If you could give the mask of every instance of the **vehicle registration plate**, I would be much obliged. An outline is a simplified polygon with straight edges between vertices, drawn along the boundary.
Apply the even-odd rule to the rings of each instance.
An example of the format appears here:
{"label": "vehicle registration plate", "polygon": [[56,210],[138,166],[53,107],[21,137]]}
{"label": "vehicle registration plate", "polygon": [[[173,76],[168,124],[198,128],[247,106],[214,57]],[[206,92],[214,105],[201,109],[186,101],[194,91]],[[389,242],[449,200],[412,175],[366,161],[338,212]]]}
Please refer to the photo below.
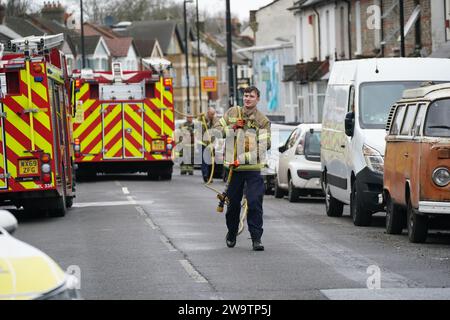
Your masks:
{"label": "vehicle registration plate", "polygon": [[165,145],[164,140],[153,140],[152,143],[152,151],[161,151],[165,150]]}
{"label": "vehicle registration plate", "polygon": [[22,159],[24,160],[19,160],[19,175],[37,175],[39,174],[38,169],[38,159]]}

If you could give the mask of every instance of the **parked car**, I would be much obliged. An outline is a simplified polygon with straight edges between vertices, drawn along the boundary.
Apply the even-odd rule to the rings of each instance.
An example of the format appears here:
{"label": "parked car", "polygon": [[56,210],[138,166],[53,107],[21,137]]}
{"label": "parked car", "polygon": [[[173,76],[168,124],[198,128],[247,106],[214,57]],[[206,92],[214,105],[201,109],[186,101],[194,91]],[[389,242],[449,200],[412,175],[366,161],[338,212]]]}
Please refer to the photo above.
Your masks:
{"label": "parked car", "polygon": [[413,242],[425,242],[428,231],[429,219],[442,215],[450,215],[450,84],[441,84],[405,91],[402,99],[392,107],[386,128],[387,132],[386,141],[384,181],[384,194],[386,201],[386,230],[388,234],[400,234],[407,225],[409,240]]}
{"label": "parked car", "polygon": [[60,267],[51,258],[41,251],[27,244],[12,237],[11,235],[17,228],[17,219],[8,211],[4,210],[0,210],[0,299],[11,300],[21,300],[38,299],[53,300],[80,299],[81,297],[78,288],[79,281],[75,276],[64,273]]}
{"label": "parked car", "polygon": [[279,157],[278,170],[275,182],[274,192],[275,198],[282,198],[287,191],[289,202],[296,202],[300,196],[304,196],[309,194],[317,196],[323,195],[320,182],[321,167],[320,166],[320,148],[321,124],[310,124],[304,123],[299,125],[291,134],[284,145],[279,148],[280,155]]}
{"label": "parked car", "polygon": [[418,58],[381,58],[336,62],[331,71],[323,111],[321,156],[323,188],[326,194],[326,212],[328,216],[342,216],[344,204],[349,204],[353,223],[358,226],[367,226],[371,224],[372,213],[384,211],[383,190],[383,181],[385,141],[385,128],[390,108],[401,97],[404,90],[418,87],[425,81],[446,82],[450,81],[450,59]]}
{"label": "parked car", "polygon": [[267,153],[267,163],[265,167],[261,170],[261,174],[263,177],[265,185],[266,194],[272,193],[275,185],[275,181],[276,175],[278,168],[279,152],[278,148],[285,144],[289,136],[296,127],[297,126],[272,123],[271,126],[271,149]]}

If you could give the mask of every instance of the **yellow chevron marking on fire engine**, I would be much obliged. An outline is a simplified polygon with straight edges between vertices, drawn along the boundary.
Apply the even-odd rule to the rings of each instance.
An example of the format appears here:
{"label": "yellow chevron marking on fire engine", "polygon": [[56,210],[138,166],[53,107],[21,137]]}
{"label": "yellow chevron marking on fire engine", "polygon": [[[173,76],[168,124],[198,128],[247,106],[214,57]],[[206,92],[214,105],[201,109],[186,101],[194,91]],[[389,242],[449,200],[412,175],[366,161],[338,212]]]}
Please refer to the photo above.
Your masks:
{"label": "yellow chevron marking on fire engine", "polygon": [[42,82],[36,82],[35,83],[34,78],[32,78],[32,90],[42,99],[46,102],[48,101],[47,96],[47,87],[42,84]]}
{"label": "yellow chevron marking on fire engine", "polygon": [[120,139],[115,145],[106,152],[105,156],[111,158],[119,158],[122,156],[117,157],[115,156],[117,152],[121,149],[122,149],[122,142]]}
{"label": "yellow chevron marking on fire engine", "polygon": [[[159,116],[155,114],[155,113],[152,109],[148,108],[147,114],[155,124],[159,127],[161,126],[161,120]],[[164,127],[164,134],[171,136],[171,129],[166,124]],[[156,136],[159,136],[160,132],[157,132]],[[152,137],[154,137],[153,134]]]}
{"label": "yellow chevron marking on fire engine", "polygon": [[171,104],[172,102],[173,97],[172,94],[169,92],[171,91],[166,91],[164,86],[163,85],[161,89],[161,84],[162,83],[158,82],[155,87],[157,91],[161,92],[162,90],[164,98],[168,100]]}
{"label": "yellow chevron marking on fire engine", "polygon": [[[6,168],[5,163],[5,157],[3,153],[3,150],[0,150],[0,167],[5,171]],[[5,188],[6,186],[6,180],[7,179],[3,178],[1,179],[0,180],[0,188]],[[3,140],[3,135],[0,131],[0,145],[3,145],[4,141]],[[2,149],[3,147],[4,146],[0,146]],[[0,130],[2,130],[1,128]]]}
{"label": "yellow chevron marking on fire engine", "polygon": [[[101,134],[102,130],[102,127],[100,122],[99,125],[95,127],[83,141],[81,141],[81,145],[82,151],[83,153],[84,148],[85,148],[90,145],[90,144],[97,136]],[[95,147],[88,153],[96,153],[100,152],[101,147],[97,151],[97,148]]]}
{"label": "yellow chevron marking on fire engine", "polygon": [[[14,125],[17,129],[25,134],[30,131],[30,126],[13,112],[7,105],[4,105],[5,109],[5,112],[7,112],[7,114],[12,114],[11,118],[8,120],[15,124]],[[48,153],[49,153],[51,157],[53,156],[52,149],[52,145],[45,139],[36,131],[34,131],[35,138],[35,142],[39,149],[43,150]],[[20,153],[17,155],[22,156],[29,155],[29,153]],[[23,150],[28,150],[25,148],[23,148]],[[8,145],[10,141],[8,139]]]}
{"label": "yellow chevron marking on fire engine", "polygon": [[[38,112],[34,114],[34,119],[38,121],[45,127],[49,130],[50,130],[50,118],[47,113],[43,112]],[[22,106],[23,106],[27,105],[28,101],[27,97],[22,95],[23,96],[12,96],[13,100],[18,104]],[[32,106],[33,109],[40,109],[38,106],[33,103]]]}
{"label": "yellow chevron marking on fire engine", "polygon": [[[78,137],[99,117],[100,113],[101,106],[99,104],[88,117],[84,119],[84,121],[75,129],[74,133],[74,137],[77,138]],[[92,100],[88,100],[88,101],[84,103],[83,108],[84,112],[85,111],[96,101]]]}
{"label": "yellow chevron marking on fire engine", "polygon": [[75,96],[77,101],[81,99],[80,98],[84,96],[89,89],[89,85],[86,83],[85,83],[80,87],[78,93],[77,91]]}
{"label": "yellow chevron marking on fire engine", "polygon": [[[119,116],[120,120],[111,130],[104,135],[104,148],[107,148],[108,143],[119,133],[122,133],[122,128],[123,122],[121,113],[122,109],[120,105],[113,108],[112,107],[112,111],[107,113],[104,121],[103,130],[105,130],[107,126]],[[116,153],[122,148],[123,142],[121,137],[112,147],[105,151],[105,157],[113,158]]]}

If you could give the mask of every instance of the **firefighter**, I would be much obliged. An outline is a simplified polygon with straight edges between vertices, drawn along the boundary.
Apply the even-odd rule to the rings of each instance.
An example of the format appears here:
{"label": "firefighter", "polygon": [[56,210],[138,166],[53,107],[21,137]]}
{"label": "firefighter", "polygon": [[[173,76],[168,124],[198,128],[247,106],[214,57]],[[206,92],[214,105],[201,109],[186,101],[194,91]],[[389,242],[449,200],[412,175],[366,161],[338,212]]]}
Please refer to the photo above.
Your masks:
{"label": "firefighter", "polygon": [[213,146],[214,138],[210,131],[218,121],[215,109],[210,106],[207,111],[206,116],[202,115],[200,121],[202,121],[202,126],[204,133],[201,141],[202,147],[202,162],[201,169],[204,182],[208,181],[211,173],[212,167],[212,157],[214,157],[214,150]]}
{"label": "firefighter", "polygon": [[182,159],[180,166],[180,171],[181,175],[188,174],[193,176],[194,170],[194,166],[195,140],[194,133],[195,125],[193,121],[193,116],[189,114],[186,118],[186,122],[182,124],[180,128],[182,131],[182,137],[181,142],[183,146],[180,155]]}
{"label": "firefighter", "polygon": [[[231,107],[214,127],[222,131],[226,139],[226,152],[224,164],[229,166],[232,174],[227,192],[229,203],[226,214],[226,223],[228,231],[226,238],[226,245],[231,248],[235,246],[238,230],[242,199],[245,185],[248,205],[247,222],[252,241],[253,251],[264,251],[261,239],[263,232],[263,198],[265,187],[260,172],[264,165],[267,151],[270,147],[270,120],[256,108],[260,98],[260,92],[256,87],[251,86],[244,89],[243,107],[237,106]],[[228,139],[234,139],[234,146],[231,155],[228,146],[232,145]]]}

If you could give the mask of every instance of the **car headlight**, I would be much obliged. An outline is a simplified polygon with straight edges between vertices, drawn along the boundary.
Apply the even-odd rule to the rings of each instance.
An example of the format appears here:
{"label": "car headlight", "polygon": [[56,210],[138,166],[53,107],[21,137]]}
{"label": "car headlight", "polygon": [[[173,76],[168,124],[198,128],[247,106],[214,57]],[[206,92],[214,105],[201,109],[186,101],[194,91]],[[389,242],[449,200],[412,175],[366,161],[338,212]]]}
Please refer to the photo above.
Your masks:
{"label": "car headlight", "polygon": [[384,173],[384,161],[383,157],[380,152],[379,152],[375,149],[365,144],[363,146],[363,153],[366,163],[370,170],[382,174]]}
{"label": "car headlight", "polygon": [[444,187],[448,185],[450,182],[450,173],[448,169],[443,167],[441,167],[434,170],[432,175],[432,179],[435,184],[440,187]]}
{"label": "car headlight", "polygon": [[75,276],[71,275],[67,275],[65,280],[63,284],[55,289],[37,298],[37,300],[80,300],[81,296],[78,289],[79,285],[79,281]]}

